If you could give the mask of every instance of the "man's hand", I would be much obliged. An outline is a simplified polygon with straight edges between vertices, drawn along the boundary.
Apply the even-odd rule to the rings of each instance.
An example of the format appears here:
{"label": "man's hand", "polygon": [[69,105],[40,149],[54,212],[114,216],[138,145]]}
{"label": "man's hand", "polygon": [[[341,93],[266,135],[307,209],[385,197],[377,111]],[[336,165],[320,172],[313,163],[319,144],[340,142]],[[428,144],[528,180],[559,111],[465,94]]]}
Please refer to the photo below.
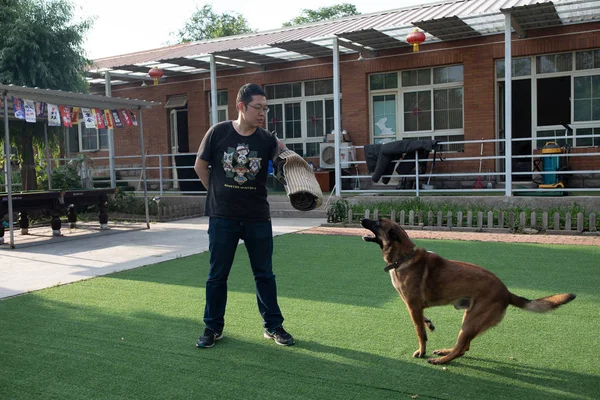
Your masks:
{"label": "man's hand", "polygon": [[207,191],[209,187],[209,175],[210,177],[209,168],[209,164],[208,162],[197,157],[195,162],[194,169]]}
{"label": "man's hand", "polygon": [[277,138],[277,145],[279,152],[280,153],[281,153],[288,150],[288,149],[284,142]]}

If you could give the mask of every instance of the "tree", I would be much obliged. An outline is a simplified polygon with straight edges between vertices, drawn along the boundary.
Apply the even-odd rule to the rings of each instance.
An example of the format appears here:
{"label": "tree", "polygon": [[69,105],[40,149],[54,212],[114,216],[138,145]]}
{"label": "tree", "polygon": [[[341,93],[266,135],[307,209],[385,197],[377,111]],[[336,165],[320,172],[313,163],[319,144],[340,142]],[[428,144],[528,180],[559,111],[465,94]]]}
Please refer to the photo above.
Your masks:
{"label": "tree", "polygon": [[284,27],[304,24],[340,18],[360,14],[354,5],[347,3],[344,3],[326,7],[322,7],[315,10],[303,9],[301,15],[283,24]]}
{"label": "tree", "polygon": [[[82,47],[84,36],[92,24],[91,19],[76,23],[72,22],[74,14],[74,5],[68,0],[0,0],[0,83],[68,91],[87,92],[88,88],[84,73],[90,62],[85,56]],[[37,189],[34,147],[42,142],[43,127],[39,124],[30,124],[23,121],[13,121],[10,128],[13,143],[20,151],[21,171],[23,190]]]}
{"label": "tree", "polygon": [[178,33],[177,40],[181,43],[230,36],[254,32],[249,26],[247,20],[241,15],[237,13],[228,13],[218,14],[214,12],[211,5],[207,4],[201,8],[197,8],[185,25]]}

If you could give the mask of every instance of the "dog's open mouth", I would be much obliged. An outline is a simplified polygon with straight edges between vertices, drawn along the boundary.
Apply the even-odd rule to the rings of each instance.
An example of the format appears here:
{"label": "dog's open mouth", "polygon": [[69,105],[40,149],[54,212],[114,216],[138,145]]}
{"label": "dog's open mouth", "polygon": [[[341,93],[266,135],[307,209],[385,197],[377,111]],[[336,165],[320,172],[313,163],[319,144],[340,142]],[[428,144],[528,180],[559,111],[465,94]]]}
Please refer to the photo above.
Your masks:
{"label": "dog's open mouth", "polygon": [[370,242],[376,241],[376,236],[371,234],[366,234],[368,235],[365,235],[361,238],[365,241]]}

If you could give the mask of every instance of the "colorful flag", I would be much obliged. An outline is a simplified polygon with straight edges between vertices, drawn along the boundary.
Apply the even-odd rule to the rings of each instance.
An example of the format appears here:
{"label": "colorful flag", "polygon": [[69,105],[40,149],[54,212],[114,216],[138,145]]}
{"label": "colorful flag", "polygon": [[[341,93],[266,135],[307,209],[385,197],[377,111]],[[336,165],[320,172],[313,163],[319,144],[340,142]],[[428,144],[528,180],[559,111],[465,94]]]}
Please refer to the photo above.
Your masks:
{"label": "colorful flag", "polygon": [[60,114],[61,114],[62,122],[63,126],[68,127],[72,127],[73,125],[71,119],[71,110],[69,107],[65,106],[59,106]]}
{"label": "colorful flag", "polygon": [[89,108],[83,108],[81,109],[86,128],[96,128],[96,120],[95,116]]}
{"label": "colorful flag", "polygon": [[114,125],[112,117],[110,110],[106,109],[104,111],[104,116],[106,127],[109,129],[113,129],[114,127]]}
{"label": "colorful flag", "polygon": [[123,128],[123,125],[120,118],[119,113],[117,109],[111,109],[111,113],[115,127],[119,128]]}
{"label": "colorful flag", "polygon": [[72,125],[74,125],[78,124],[79,120],[79,112],[80,108],[78,107],[73,107],[71,113],[71,117],[70,117]]}
{"label": "colorful flag", "polygon": [[129,112],[132,123],[134,126],[138,126],[137,120],[135,112],[131,109],[127,109],[128,113]]}
{"label": "colorful flag", "polygon": [[34,101],[30,100],[23,100],[23,106],[25,113],[25,119],[27,122],[34,123],[36,122],[35,106]]}
{"label": "colorful flag", "polygon": [[61,126],[61,120],[58,106],[53,104],[47,104],[48,114],[48,126]]}
{"label": "colorful flag", "polygon": [[36,112],[36,116],[39,117],[44,117],[44,115],[46,111],[46,103],[42,102],[36,102],[35,104]]}
{"label": "colorful flag", "polygon": [[12,97],[13,104],[13,108],[14,116],[19,119],[25,119],[25,114],[21,100],[15,97]]}
{"label": "colorful flag", "polygon": [[132,126],[132,123],[129,112],[125,109],[119,109],[122,121],[124,121],[124,125],[128,126]]}
{"label": "colorful flag", "polygon": [[103,115],[99,109],[92,108],[92,114],[94,115],[96,122],[96,127],[99,129],[105,129],[106,127],[106,125],[104,121]]}

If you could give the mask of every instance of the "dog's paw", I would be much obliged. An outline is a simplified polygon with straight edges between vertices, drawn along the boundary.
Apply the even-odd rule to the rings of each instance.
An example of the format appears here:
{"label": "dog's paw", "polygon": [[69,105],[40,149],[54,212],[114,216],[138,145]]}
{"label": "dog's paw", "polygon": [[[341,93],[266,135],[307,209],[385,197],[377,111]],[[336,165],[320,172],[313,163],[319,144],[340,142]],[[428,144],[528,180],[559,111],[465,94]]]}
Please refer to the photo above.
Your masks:
{"label": "dog's paw", "polygon": [[421,351],[420,349],[413,353],[413,357],[416,358],[421,358],[425,357],[425,351]]}
{"label": "dog's paw", "polygon": [[429,364],[436,365],[440,365],[445,363],[445,361],[439,361],[443,359],[439,358],[430,358],[426,360]]}
{"label": "dog's paw", "polygon": [[452,350],[453,349],[438,349],[440,350],[435,350],[434,349],[433,354],[437,355],[442,356],[448,355]]}

